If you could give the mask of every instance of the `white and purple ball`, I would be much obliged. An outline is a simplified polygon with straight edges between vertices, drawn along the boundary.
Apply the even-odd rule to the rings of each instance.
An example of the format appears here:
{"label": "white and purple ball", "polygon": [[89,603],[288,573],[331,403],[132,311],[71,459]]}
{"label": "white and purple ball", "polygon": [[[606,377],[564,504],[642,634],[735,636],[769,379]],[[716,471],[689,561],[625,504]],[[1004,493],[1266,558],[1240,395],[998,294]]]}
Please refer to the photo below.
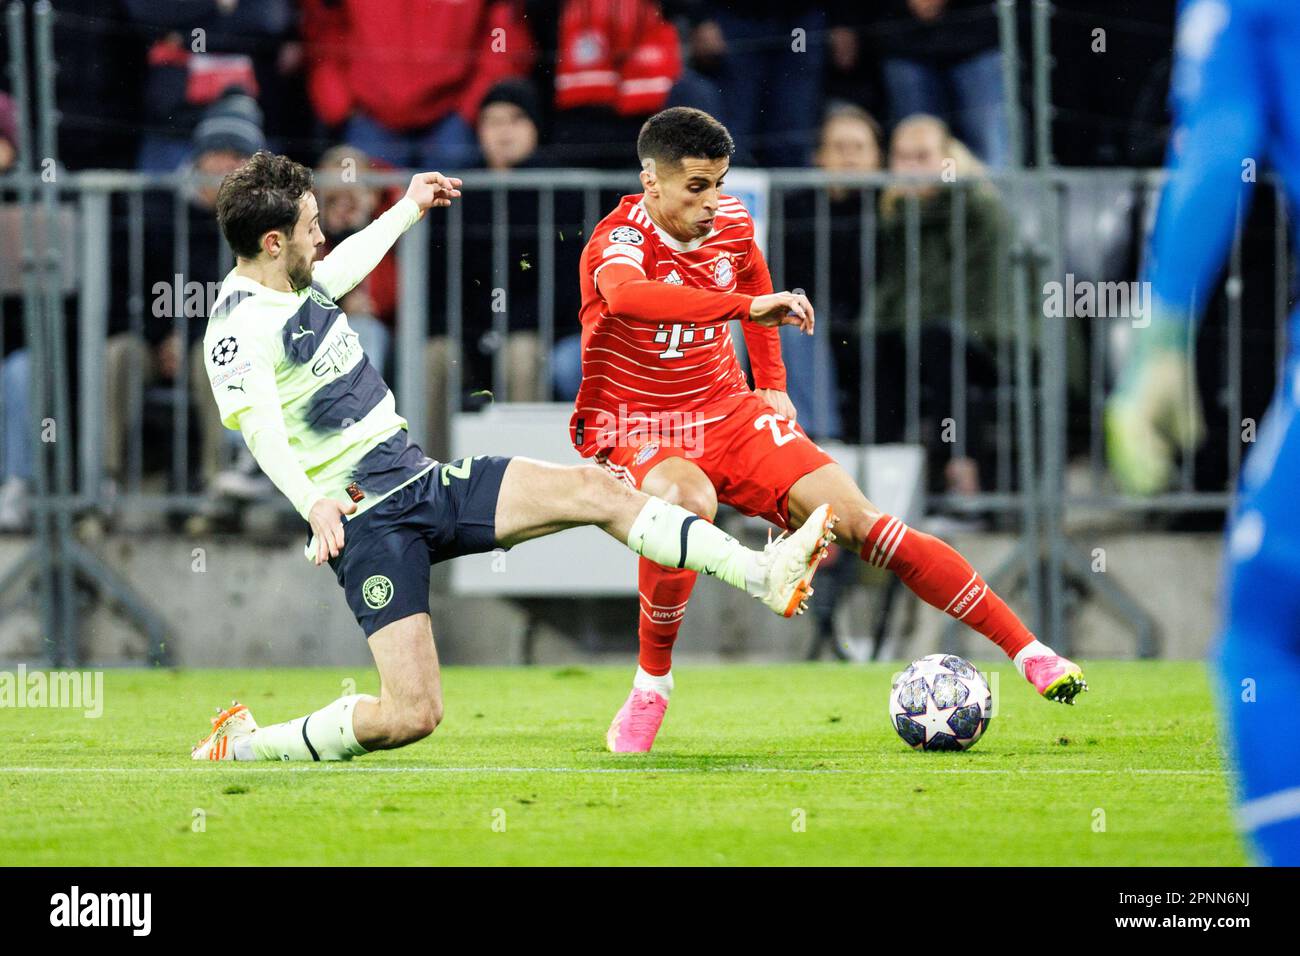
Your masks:
{"label": "white and purple ball", "polygon": [[935,654],[916,660],[894,678],[889,701],[890,722],[902,740],[915,750],[967,750],[978,741],[987,727],[992,711],[992,696],[987,682],[970,662],[954,655]]}

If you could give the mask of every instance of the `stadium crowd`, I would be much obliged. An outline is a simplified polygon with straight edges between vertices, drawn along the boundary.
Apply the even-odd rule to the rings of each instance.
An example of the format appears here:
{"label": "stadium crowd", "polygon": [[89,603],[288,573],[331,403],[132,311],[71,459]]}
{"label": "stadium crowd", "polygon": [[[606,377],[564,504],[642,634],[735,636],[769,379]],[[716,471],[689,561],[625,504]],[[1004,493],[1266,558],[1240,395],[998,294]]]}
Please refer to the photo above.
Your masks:
{"label": "stadium crowd", "polygon": [[[223,175],[260,148],[284,152],[326,174],[345,168],[468,170],[573,167],[635,170],[635,134],[646,117],[670,105],[699,106],[725,122],[737,142],[736,165],[937,174],[948,159],[976,178],[1010,162],[997,17],[989,0],[882,0],[878,3],[680,0],[386,0],[382,5],[359,0],[105,0],[61,3],[56,30],[61,164],[68,169],[114,168]],[[431,455],[447,457],[445,375],[460,360],[467,404],[491,382],[491,366],[504,351],[506,399],[571,398],[580,376],[576,282],[557,282],[552,382],[539,382],[538,270],[511,269],[508,335],[497,334],[492,311],[493,196],[470,188],[464,198],[464,356],[453,356],[440,291],[446,284],[445,228],[435,221],[428,269],[431,301],[426,351]],[[221,428],[202,369],[202,317],[179,323],[171,310],[145,307],[143,325],[128,310],[131,245],[125,196],[114,201],[104,464],[110,493],[127,479],[133,422],[150,423],[150,395],[165,394],[186,362],[196,440],[190,490],[249,497],[272,490]],[[833,308],[828,319],[836,372],[844,382],[857,382],[857,317],[866,285],[874,279],[882,368],[898,373],[905,314],[899,188],[880,195],[877,276],[862,276],[856,254],[860,192],[830,192]],[[188,216],[174,216],[170,193],[145,193],[144,289],[217,282],[229,267],[212,212],[215,190],[197,185],[187,191]],[[973,191],[965,209],[968,380],[975,393],[990,394],[996,381],[999,276],[989,257],[1006,231],[1007,212],[992,188]],[[921,220],[920,310],[927,369],[923,413],[936,415],[948,382],[952,193],[918,186]],[[3,289],[3,456],[0,460],[0,530],[24,527],[31,469],[27,358],[16,289]],[[341,304],[377,366],[390,377],[398,289],[394,253]],[[332,244],[363,226],[395,197],[382,189],[322,181],[319,194],[323,231]],[[786,284],[812,286],[812,203],[787,201]],[[814,421],[811,396],[790,390],[813,437],[857,436],[856,398],[833,384],[829,413]],[[557,193],[556,275],[573,275],[582,245],[582,196]],[[539,243],[536,198],[509,194],[509,263],[535,262]],[[965,458],[939,461],[940,486],[974,492],[988,470],[989,447],[975,438]],[[0,173],[14,164],[17,144],[13,102],[0,93]],[[169,428],[158,428],[145,463],[169,460]],[[786,362],[805,367],[791,382],[811,382],[811,354],[795,347]],[[881,414],[876,436],[887,439],[901,415]],[[173,250],[186,248],[184,275]]]}

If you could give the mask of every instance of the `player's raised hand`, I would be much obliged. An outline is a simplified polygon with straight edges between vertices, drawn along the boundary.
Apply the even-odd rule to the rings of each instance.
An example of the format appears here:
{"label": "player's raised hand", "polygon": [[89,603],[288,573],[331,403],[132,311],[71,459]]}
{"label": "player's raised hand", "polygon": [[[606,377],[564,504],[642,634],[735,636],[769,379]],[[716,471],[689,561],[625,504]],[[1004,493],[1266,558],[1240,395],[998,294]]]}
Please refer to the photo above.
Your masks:
{"label": "player's raised hand", "polygon": [[344,545],[344,531],[341,517],[356,512],[356,504],[350,501],[346,502],[328,498],[321,498],[315,502],[309,512],[308,519],[316,540],[316,555],[313,563],[318,566],[339,555]]}
{"label": "player's raised hand", "polygon": [[420,207],[422,213],[433,207],[445,207],[451,204],[452,199],[460,197],[461,193],[459,187],[463,184],[460,179],[447,177],[438,172],[423,172],[413,176],[406,195]]}
{"label": "player's raised hand", "polygon": [[1122,371],[1116,390],[1105,405],[1105,426],[1107,450],[1112,474],[1123,491],[1136,496],[1154,495],[1167,489],[1175,476],[1175,453],[1189,454],[1204,440],[1205,428],[1195,381],[1195,362],[1193,354],[1185,348],[1151,348],[1130,359]]}
{"label": "player's raised hand", "polygon": [[815,317],[813,307],[807,296],[800,292],[778,292],[754,297],[750,309],[750,320],[763,326],[797,325],[807,335],[813,334]]}

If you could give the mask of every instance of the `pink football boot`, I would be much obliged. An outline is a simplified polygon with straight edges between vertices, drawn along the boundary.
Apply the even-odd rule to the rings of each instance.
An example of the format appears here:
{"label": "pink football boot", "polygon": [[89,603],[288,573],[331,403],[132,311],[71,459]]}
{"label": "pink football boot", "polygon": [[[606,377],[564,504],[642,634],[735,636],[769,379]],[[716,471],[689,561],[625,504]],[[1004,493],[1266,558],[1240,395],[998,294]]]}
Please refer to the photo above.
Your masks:
{"label": "pink football boot", "polygon": [[1088,686],[1080,668],[1068,659],[1055,655],[1040,655],[1025,659],[1024,664],[1026,678],[1042,696],[1049,700],[1067,704],[1072,704],[1079,693],[1087,690]]}
{"label": "pink football boot", "polygon": [[606,738],[607,748],[615,753],[649,752],[664,718],[668,702],[666,698],[652,690],[639,690],[634,688],[610,725]]}

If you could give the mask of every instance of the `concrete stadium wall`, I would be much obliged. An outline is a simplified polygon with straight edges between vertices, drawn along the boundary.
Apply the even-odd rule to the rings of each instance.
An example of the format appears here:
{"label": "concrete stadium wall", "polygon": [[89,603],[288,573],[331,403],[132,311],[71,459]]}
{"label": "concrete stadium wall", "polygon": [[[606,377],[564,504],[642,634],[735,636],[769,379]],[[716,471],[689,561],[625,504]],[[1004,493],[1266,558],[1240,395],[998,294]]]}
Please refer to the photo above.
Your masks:
{"label": "concrete stadium wall", "polygon": [[[195,541],[178,536],[151,536],[140,541],[118,535],[100,543],[101,554],[152,602],[170,625],[170,660],[181,667],[345,665],[368,664],[368,651],[331,571],[304,561],[299,544],[256,544],[240,538],[205,538],[200,564]],[[634,666],[637,603],[631,598],[521,602],[449,595],[447,566],[434,568],[433,619],[441,657],[447,664],[621,662]],[[1221,538],[1220,534],[1101,533],[1086,538],[1086,549],[1104,548],[1107,573],[1161,622],[1161,655],[1178,660],[1203,657],[1216,623]],[[756,602],[718,582],[703,580],[696,588],[678,648],[682,660],[786,660],[803,658],[814,630],[809,615],[787,623],[771,615]],[[142,663],[146,644],[111,607],[89,606],[82,609],[86,664],[109,666]],[[20,588],[0,598],[0,666],[44,660],[39,612],[33,599]],[[1093,601],[1080,606],[1074,615],[1075,653],[1080,657],[1134,657],[1132,636]],[[946,617],[906,595],[891,630],[911,634],[890,642],[896,657],[915,657],[938,649]],[[951,540],[987,575],[1015,543],[1008,535],[956,535]],[[24,538],[0,538],[0,572],[19,559],[28,543]],[[960,649],[965,655],[988,659],[990,647],[980,636],[966,632]],[[532,608],[538,621],[526,646],[529,615]],[[1010,604],[1024,614],[1023,596],[1011,593]]]}

